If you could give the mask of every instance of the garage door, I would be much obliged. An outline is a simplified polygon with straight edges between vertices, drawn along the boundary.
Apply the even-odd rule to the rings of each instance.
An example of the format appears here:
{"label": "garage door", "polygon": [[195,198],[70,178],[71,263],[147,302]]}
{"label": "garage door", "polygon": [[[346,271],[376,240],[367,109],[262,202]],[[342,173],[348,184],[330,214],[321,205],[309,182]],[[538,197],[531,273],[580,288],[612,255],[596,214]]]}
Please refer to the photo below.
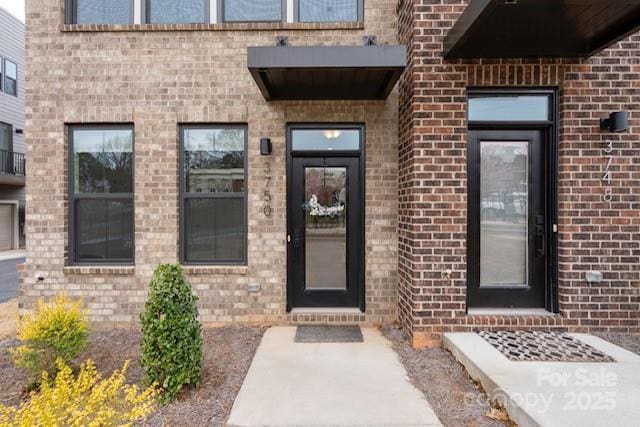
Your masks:
{"label": "garage door", "polygon": [[0,204],[0,250],[4,250],[13,249],[14,237],[14,218],[13,205],[4,204]]}

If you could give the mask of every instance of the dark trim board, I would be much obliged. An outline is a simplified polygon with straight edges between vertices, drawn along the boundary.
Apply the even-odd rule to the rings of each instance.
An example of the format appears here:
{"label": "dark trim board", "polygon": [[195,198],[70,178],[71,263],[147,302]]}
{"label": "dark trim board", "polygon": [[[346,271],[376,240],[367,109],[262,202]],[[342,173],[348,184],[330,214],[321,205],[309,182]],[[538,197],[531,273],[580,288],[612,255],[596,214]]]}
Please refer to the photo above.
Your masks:
{"label": "dark trim board", "polygon": [[[366,238],[365,231],[366,187],[366,176],[365,167],[366,161],[365,138],[365,123],[358,123],[313,122],[315,123],[288,123],[286,131],[286,172],[287,178],[286,185],[287,205],[286,209],[287,219],[287,234],[291,235],[291,229],[292,207],[290,202],[292,190],[292,178],[291,180],[293,158],[297,156],[313,158],[350,157],[359,157],[359,189],[360,193],[359,202],[360,242],[358,246],[360,250],[359,263],[359,276],[357,285],[359,286],[358,299],[358,307],[363,314],[366,308],[365,299],[365,244]],[[347,129],[360,131],[360,151],[292,151],[292,131],[297,129]],[[291,244],[287,242],[287,284],[286,309],[288,313],[294,308],[294,284],[292,280],[293,275],[292,252]]]}

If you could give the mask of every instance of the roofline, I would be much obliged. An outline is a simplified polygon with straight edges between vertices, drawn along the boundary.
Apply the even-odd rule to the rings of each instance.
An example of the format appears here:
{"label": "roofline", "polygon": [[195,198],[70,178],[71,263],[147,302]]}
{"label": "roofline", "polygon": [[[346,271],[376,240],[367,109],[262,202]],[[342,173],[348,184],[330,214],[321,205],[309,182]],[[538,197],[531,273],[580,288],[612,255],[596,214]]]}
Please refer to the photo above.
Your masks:
{"label": "roofline", "polygon": [[[16,16],[12,13],[5,9],[4,7],[0,6],[0,11],[3,12],[10,17],[20,24],[20,25],[26,29],[26,23],[21,20]],[[25,21],[26,19],[26,12],[25,14]]]}

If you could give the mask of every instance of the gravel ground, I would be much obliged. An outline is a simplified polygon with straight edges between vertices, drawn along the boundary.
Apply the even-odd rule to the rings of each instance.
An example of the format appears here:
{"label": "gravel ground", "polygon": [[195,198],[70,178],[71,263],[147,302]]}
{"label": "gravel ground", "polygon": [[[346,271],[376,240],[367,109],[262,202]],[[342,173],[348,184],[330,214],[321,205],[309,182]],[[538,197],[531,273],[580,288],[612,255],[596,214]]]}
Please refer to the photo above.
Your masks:
{"label": "gravel ground", "polygon": [[595,335],[612,343],[627,350],[635,353],[640,355],[640,335],[635,335],[619,333],[595,333]]}
{"label": "gravel ground", "polygon": [[11,337],[15,336],[16,332],[17,305],[17,299],[14,299],[0,304],[0,340]]}
{"label": "gravel ground", "polygon": [[[198,388],[185,390],[175,402],[161,408],[142,424],[148,426],[220,426],[224,425],[264,332],[264,328],[237,326],[203,329],[203,349],[204,357],[202,381]],[[120,330],[91,333],[89,348],[75,360],[76,364],[90,357],[104,376],[110,375],[115,369],[121,368],[125,360],[131,361],[127,375],[128,382],[140,382],[143,377],[143,372],[139,364],[139,354],[141,335],[138,331]],[[0,375],[3,384],[0,390],[0,402],[6,405],[18,405],[27,380],[24,374],[14,368],[4,349],[17,344],[15,340],[0,341]]]}
{"label": "gravel ground", "polygon": [[0,378],[2,378],[0,390],[0,403],[6,406],[19,404],[23,390],[29,379],[27,375],[15,368],[6,350],[20,343],[14,339],[6,339],[0,342]]}
{"label": "gravel ground", "polygon": [[454,358],[449,352],[441,348],[417,350],[411,347],[398,328],[394,326],[383,327],[383,333],[392,343],[394,348],[408,372],[410,378],[415,386],[422,391],[444,426],[502,426],[509,425],[507,421],[499,420],[507,415],[504,412],[492,409],[483,391],[478,388],[468,375],[463,367]]}

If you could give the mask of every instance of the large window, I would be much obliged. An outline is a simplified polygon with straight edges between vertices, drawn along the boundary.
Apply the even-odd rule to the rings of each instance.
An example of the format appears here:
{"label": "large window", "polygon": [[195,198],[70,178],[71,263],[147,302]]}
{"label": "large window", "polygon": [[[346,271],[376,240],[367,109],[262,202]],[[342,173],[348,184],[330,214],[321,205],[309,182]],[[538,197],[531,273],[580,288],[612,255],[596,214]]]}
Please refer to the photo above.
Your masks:
{"label": "large window", "polygon": [[223,21],[228,22],[272,21],[281,21],[283,18],[283,10],[286,3],[281,0],[217,0],[223,2],[223,10],[224,16]]}
{"label": "large window", "polygon": [[180,130],[181,148],[181,256],[185,263],[245,263],[246,257],[246,127],[236,125],[218,126],[182,126]]}
{"label": "large window", "polygon": [[298,20],[301,22],[331,22],[354,21],[361,21],[363,12],[363,0],[298,0]]}
{"label": "large window", "polygon": [[7,151],[13,151],[13,142],[12,138],[13,134],[13,128],[11,125],[1,122],[0,123],[0,150]]}
{"label": "large window", "polygon": [[14,164],[13,141],[13,126],[9,124],[0,122],[0,173],[5,173],[14,174]]}
{"label": "large window", "polygon": [[208,10],[209,4],[209,0],[146,0],[147,14],[147,19],[148,23],[205,23],[209,21]]}
{"label": "large window", "polygon": [[4,58],[4,91],[10,95],[17,96],[18,90],[18,72],[17,65],[13,62]]}
{"label": "large window", "polygon": [[75,24],[128,24],[133,23],[133,18],[134,0],[66,0],[67,14],[67,22]]}
{"label": "large window", "polygon": [[132,126],[73,126],[69,128],[70,142],[70,173],[69,177],[70,197],[70,225],[72,262],[77,263],[132,263],[134,254],[133,209],[133,132]]}

